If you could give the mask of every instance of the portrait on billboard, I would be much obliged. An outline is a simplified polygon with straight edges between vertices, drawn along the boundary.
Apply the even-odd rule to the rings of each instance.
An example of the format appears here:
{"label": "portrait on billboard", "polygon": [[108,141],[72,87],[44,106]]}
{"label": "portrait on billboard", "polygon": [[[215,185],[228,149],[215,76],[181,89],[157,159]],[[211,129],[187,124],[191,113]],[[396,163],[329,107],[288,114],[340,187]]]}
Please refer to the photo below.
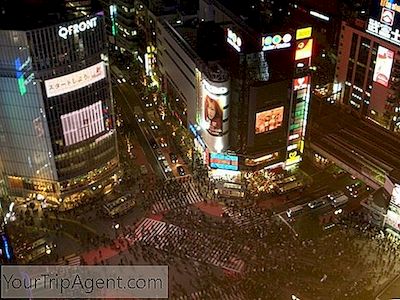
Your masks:
{"label": "portrait on billboard", "polygon": [[282,106],[277,108],[257,113],[256,112],[255,133],[259,134],[273,130],[280,127],[282,125],[283,119],[283,115],[284,107]]}
{"label": "portrait on billboard", "polygon": [[390,76],[393,62],[394,54],[394,52],[379,45],[377,54],[376,63],[373,76],[373,81],[378,83],[386,87],[389,85]]}
{"label": "portrait on billboard", "polygon": [[208,132],[212,135],[218,135],[222,134],[223,112],[223,111],[219,104],[218,99],[212,98],[212,96],[208,95],[206,95],[205,100],[205,108],[204,110],[205,114],[204,119],[205,117],[206,124],[208,124],[208,129],[207,127]]}

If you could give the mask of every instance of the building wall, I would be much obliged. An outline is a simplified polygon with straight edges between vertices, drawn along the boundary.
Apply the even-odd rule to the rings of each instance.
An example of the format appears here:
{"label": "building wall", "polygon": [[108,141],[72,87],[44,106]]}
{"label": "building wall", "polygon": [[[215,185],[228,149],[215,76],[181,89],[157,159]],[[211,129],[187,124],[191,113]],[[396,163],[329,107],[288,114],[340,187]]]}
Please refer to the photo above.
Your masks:
{"label": "building wall", "polygon": [[[2,154],[2,159],[11,165],[5,164],[5,170],[9,176],[9,186],[13,185],[18,189],[47,191],[55,193],[88,188],[89,184],[96,182],[118,166],[118,159],[112,102],[104,21],[100,14],[62,24],[32,30],[25,33],[1,32],[2,49],[8,49],[0,54],[7,59],[9,66],[18,56],[23,67],[20,73],[13,72],[3,75],[8,78],[0,78],[0,92],[7,93],[0,108],[4,125],[0,129],[5,141],[9,140]],[[31,182],[38,180],[56,180],[61,183],[49,188]],[[25,78],[26,93],[22,96],[18,89],[17,76]],[[78,33],[72,33],[75,23],[81,27]]]}
{"label": "building wall", "polygon": [[[342,90],[340,103],[358,115],[369,118],[384,127],[390,129],[391,117],[390,109],[387,104],[388,96],[392,95],[390,78],[388,87],[373,81],[373,76],[376,62],[378,47],[380,46],[394,52],[394,57],[393,64],[400,59],[399,52],[400,48],[390,43],[385,41],[343,22],[342,24],[341,37],[339,45],[338,60],[335,78],[336,82],[341,84]],[[393,76],[393,68],[391,76]]]}
{"label": "building wall", "polygon": [[173,86],[180,96],[180,101],[182,100],[187,108],[188,121],[194,123],[196,120],[197,102],[196,81],[196,63],[189,54],[185,52],[185,45],[181,44],[185,41],[178,43],[174,37],[178,37],[179,35],[165,20],[165,23],[162,19],[157,22],[157,30],[159,33],[157,36],[157,44],[158,64],[161,72]]}

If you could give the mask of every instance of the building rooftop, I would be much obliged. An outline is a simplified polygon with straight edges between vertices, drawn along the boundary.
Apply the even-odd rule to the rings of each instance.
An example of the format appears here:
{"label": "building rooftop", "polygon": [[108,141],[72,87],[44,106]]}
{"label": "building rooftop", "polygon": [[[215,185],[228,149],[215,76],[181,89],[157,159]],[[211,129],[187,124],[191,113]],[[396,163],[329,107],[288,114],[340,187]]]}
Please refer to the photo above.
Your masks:
{"label": "building rooftop", "polygon": [[[85,14],[97,12],[101,10],[96,0],[89,0],[90,5],[85,5],[85,10],[81,10],[78,4],[72,3],[78,1],[58,0],[2,0],[0,3],[0,30],[29,30],[61,23],[85,16]],[[76,5],[76,10],[72,10],[71,3]]]}

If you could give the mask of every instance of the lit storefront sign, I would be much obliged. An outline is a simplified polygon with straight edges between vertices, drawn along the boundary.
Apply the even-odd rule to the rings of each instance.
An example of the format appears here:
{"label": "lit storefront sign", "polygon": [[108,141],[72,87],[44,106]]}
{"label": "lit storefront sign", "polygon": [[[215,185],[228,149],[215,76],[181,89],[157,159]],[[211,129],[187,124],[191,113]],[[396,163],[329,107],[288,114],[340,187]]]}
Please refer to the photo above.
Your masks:
{"label": "lit storefront sign", "polygon": [[292,39],[292,35],[288,33],[282,35],[278,34],[277,34],[273,36],[268,36],[262,37],[262,51],[268,51],[272,50],[288,48],[291,47],[292,43],[291,44]]}
{"label": "lit storefront sign", "polygon": [[[304,144],[306,129],[311,91],[311,79],[310,75],[304,75],[297,74],[298,78],[294,78],[292,89],[293,109],[291,113],[292,116],[289,128],[286,163],[286,167],[291,166],[296,164],[302,160],[302,156],[304,152]],[[313,39],[309,38],[309,34],[303,33],[298,33],[297,31],[295,36],[302,40],[296,41],[295,62],[296,67],[300,62],[304,68],[308,68],[311,64],[311,62],[313,43]],[[311,36],[311,29],[309,33],[310,33]]]}
{"label": "lit storefront sign", "polygon": [[155,54],[154,54],[156,50],[154,46],[147,46],[147,52],[144,56],[145,70],[146,75],[148,76],[152,76],[153,75],[153,71],[156,63],[156,59]]}
{"label": "lit storefront sign", "polygon": [[377,54],[376,63],[373,76],[373,81],[378,83],[386,87],[388,87],[393,63],[394,56],[394,52],[379,45]]}
{"label": "lit storefront sign", "polygon": [[[390,226],[396,230],[397,231],[399,231],[400,229],[400,215],[396,212],[398,210],[390,207],[389,209],[386,216],[386,224]],[[393,210],[397,210],[395,211]]]}
{"label": "lit storefront sign", "polygon": [[301,60],[306,58],[310,58],[312,54],[313,40],[314,39],[305,39],[307,40],[298,41],[296,44],[295,60]]}
{"label": "lit storefront sign", "polygon": [[238,156],[234,155],[230,155],[219,153],[210,153],[210,159],[209,163],[211,168],[229,170],[237,171],[239,168],[238,160]]}
{"label": "lit storefront sign", "polygon": [[279,152],[276,152],[269,154],[261,157],[252,159],[248,158],[245,159],[245,165],[248,166],[256,166],[263,163],[266,163],[278,158],[279,156]]}
{"label": "lit storefront sign", "polygon": [[312,33],[312,27],[306,27],[308,28],[303,28],[296,30],[296,40],[299,40],[303,39],[310,38]]}
{"label": "lit storefront sign", "polygon": [[105,66],[104,62],[101,62],[94,65],[79,71],[66,75],[51,79],[45,81],[45,85],[46,93],[48,98],[71,92],[94,83],[105,78],[106,77]]}
{"label": "lit storefront sign", "polygon": [[229,28],[227,30],[227,41],[236,51],[241,52],[242,40],[238,35]]}
{"label": "lit storefront sign", "polygon": [[93,17],[93,18],[74,24],[65,27],[61,25],[58,31],[58,35],[64,39],[67,39],[69,35],[70,36],[74,34],[79,34],[77,33],[83,32],[89,29],[95,28],[97,25],[97,17]]}
{"label": "lit storefront sign", "polygon": [[102,103],[103,102],[99,101],[93,104],[81,109],[67,114],[61,115],[61,121],[65,143],[66,147],[67,146],[83,141],[100,133],[104,131],[105,127],[103,113]]}

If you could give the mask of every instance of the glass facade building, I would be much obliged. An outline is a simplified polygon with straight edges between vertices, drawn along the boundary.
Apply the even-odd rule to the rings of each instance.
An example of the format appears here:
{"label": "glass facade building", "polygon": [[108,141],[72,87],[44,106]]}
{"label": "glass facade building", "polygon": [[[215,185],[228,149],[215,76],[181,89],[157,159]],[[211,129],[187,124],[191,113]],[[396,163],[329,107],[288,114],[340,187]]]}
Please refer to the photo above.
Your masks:
{"label": "glass facade building", "polygon": [[101,13],[63,23],[29,30],[0,30],[0,145],[1,165],[10,196],[23,199],[40,194],[59,203],[71,204],[86,190],[93,191],[112,183],[116,178],[116,172],[118,168],[118,157],[108,61],[106,36],[104,28],[104,18]]}

